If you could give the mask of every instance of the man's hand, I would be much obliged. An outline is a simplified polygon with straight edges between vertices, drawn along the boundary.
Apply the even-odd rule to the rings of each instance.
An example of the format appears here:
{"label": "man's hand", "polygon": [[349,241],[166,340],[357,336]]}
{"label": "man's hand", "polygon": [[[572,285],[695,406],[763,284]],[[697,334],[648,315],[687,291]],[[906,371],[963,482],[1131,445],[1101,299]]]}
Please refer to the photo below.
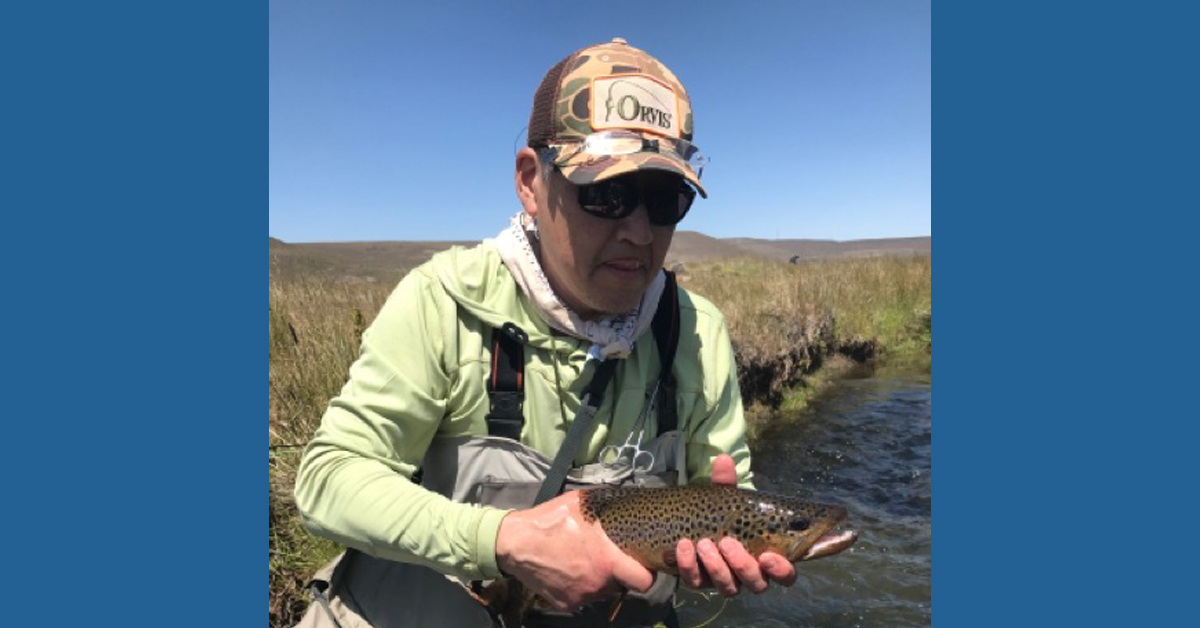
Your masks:
{"label": "man's hand", "polygon": [[[689,539],[684,539],[679,542],[676,549],[678,566],[682,583],[692,588],[714,587],[725,596],[736,595],[743,584],[754,593],[761,593],[768,588],[768,578],[788,587],[796,581],[795,568],[785,557],[773,552],[764,552],[757,560],[748,553],[740,542],[730,536],[716,541],[705,538],[696,543]],[[711,481],[715,484],[736,485],[737,481],[735,463],[729,454],[721,454],[714,460]]]}
{"label": "man's hand", "polygon": [[510,512],[502,520],[496,543],[496,555],[499,566],[506,573],[515,577],[558,610],[568,611],[576,609],[585,603],[608,597],[626,589],[644,592],[653,584],[654,574],[618,548],[606,535],[598,522],[587,523],[580,511],[579,491],[571,491],[530,509]]}

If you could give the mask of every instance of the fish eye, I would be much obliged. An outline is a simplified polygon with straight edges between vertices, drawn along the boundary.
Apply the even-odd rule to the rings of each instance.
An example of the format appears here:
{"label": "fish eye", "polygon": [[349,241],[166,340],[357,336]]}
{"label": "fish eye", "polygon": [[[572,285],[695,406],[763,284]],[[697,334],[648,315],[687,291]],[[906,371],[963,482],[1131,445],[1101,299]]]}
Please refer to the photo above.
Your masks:
{"label": "fish eye", "polygon": [[790,530],[795,531],[802,531],[807,530],[810,526],[810,522],[806,519],[800,518],[790,520],[788,526]]}

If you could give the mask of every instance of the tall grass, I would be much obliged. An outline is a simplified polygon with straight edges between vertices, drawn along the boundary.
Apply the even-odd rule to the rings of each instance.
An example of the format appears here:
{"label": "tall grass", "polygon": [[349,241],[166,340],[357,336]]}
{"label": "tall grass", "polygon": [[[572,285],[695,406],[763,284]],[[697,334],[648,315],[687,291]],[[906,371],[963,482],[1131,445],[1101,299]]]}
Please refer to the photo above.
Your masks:
{"label": "tall grass", "polygon": [[809,316],[832,317],[837,337],[844,340],[856,338],[873,339],[885,347],[894,346],[912,337],[911,324],[931,309],[931,257],[912,257],[879,257],[792,263],[755,259],[737,259],[701,264],[688,268],[685,286],[711,300],[724,313],[734,340],[768,351],[786,348],[788,327],[799,317]]}
{"label": "tall grass", "polygon": [[681,273],[685,287],[710,299],[725,315],[733,343],[751,443],[766,424],[774,420],[777,408],[799,409],[824,388],[828,382],[855,365],[870,362],[885,355],[928,369],[930,352],[931,282],[931,257],[923,256],[907,257],[871,257],[792,263],[760,259],[732,259],[697,264]]}
{"label": "tall grass", "polygon": [[269,285],[269,623],[271,627],[291,626],[299,620],[309,600],[302,588],[312,573],[341,550],[336,544],[303,531],[291,491],[303,443],[312,436],[330,398],[339,391],[356,356],[362,331],[382,306],[391,287],[372,284],[308,280],[280,281],[272,279]]}
{"label": "tall grass", "polygon": [[[839,363],[869,360],[882,353],[915,352],[929,355],[931,266],[929,257],[908,258],[870,258],[793,264],[745,259],[696,264],[679,274],[683,286],[710,299],[725,314],[735,349],[743,395],[750,419],[750,443],[772,415],[770,408],[797,399],[785,395],[788,389],[811,391]],[[303,588],[307,578],[341,549],[302,530],[291,493],[302,446],[315,430],[330,398],[338,392],[357,353],[362,330],[376,315],[393,286],[376,283],[348,283],[306,279],[282,281],[273,277],[269,284],[269,377],[270,627],[290,626],[298,621],[309,599]]]}
{"label": "tall grass", "polygon": [[308,437],[330,398],[344,384],[349,366],[357,355],[360,336],[368,320],[373,319],[392,287],[373,284],[352,284],[310,280],[269,283],[269,330],[270,434],[272,443],[302,442]]}

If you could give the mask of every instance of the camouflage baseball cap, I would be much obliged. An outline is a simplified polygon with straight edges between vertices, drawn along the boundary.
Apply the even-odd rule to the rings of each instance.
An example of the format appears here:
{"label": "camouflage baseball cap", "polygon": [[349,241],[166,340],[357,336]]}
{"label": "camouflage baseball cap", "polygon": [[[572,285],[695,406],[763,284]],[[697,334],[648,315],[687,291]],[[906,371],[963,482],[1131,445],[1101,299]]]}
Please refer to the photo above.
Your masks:
{"label": "camouflage baseball cap", "polygon": [[646,52],[631,46],[624,39],[616,38],[610,42],[590,46],[574,52],[547,72],[535,95],[529,126],[528,145],[534,148],[547,147],[556,151],[554,163],[568,180],[580,186],[641,169],[658,169],[681,175],[706,197],[699,175],[704,159],[692,143],[693,119],[689,98],[682,84],[668,68]]}

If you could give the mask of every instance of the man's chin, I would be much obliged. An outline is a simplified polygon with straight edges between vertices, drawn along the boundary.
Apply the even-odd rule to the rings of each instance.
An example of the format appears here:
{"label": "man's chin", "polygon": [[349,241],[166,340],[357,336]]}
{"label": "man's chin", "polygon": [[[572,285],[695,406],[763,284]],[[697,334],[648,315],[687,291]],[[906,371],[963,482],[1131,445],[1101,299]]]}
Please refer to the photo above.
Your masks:
{"label": "man's chin", "polygon": [[593,309],[606,315],[614,315],[625,314],[637,307],[650,283],[643,275],[638,281],[598,281],[593,284],[594,289],[593,294],[600,296],[591,303]]}
{"label": "man's chin", "polygon": [[632,297],[608,299],[604,302],[597,304],[596,309],[604,315],[617,315],[626,314],[639,305],[643,291]]}

